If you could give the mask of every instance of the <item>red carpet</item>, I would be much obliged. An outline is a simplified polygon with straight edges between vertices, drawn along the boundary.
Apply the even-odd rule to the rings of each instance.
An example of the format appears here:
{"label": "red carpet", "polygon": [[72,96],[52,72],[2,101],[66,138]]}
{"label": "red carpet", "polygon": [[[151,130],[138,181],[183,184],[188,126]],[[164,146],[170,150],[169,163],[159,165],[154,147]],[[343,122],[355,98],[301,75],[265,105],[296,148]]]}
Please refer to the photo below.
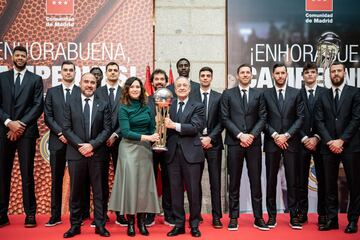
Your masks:
{"label": "red carpet", "polygon": [[[360,240],[360,233],[354,234],[347,234],[343,233],[347,223],[346,215],[342,214],[339,217],[340,229],[327,232],[318,232],[316,222],[318,217],[314,214],[309,216],[309,222],[303,228],[303,230],[292,230],[288,225],[288,215],[283,214],[279,214],[277,220],[278,224],[276,228],[266,232],[258,230],[253,227],[253,217],[249,214],[241,214],[239,221],[239,230],[230,232],[226,227],[228,223],[228,216],[224,215],[223,221],[224,229],[214,229],[211,225],[211,215],[203,215],[205,221],[200,226],[202,237],[199,239],[214,240],[232,239],[241,240],[305,240],[309,239],[320,240]],[[69,215],[63,216],[63,224],[53,227],[43,227],[49,217],[45,215],[41,215],[37,216],[38,227],[28,229],[23,227],[24,215],[12,215],[10,218],[10,225],[0,228],[0,240],[56,240],[61,239],[64,232],[70,227],[69,222]],[[112,215],[110,223],[106,225],[111,234],[111,238],[104,238],[99,236],[94,233],[94,229],[90,227],[90,220],[87,220],[82,228],[82,233],[71,239],[77,240],[114,239],[135,239],[126,236],[126,227],[120,227],[114,223],[114,215]],[[154,239],[158,240],[169,239],[196,239],[191,237],[189,228],[186,229],[186,234],[171,238],[167,237],[166,234],[172,228],[163,224],[163,218],[159,216],[155,225],[149,228],[150,237],[141,236],[137,231],[136,238],[145,239]]]}

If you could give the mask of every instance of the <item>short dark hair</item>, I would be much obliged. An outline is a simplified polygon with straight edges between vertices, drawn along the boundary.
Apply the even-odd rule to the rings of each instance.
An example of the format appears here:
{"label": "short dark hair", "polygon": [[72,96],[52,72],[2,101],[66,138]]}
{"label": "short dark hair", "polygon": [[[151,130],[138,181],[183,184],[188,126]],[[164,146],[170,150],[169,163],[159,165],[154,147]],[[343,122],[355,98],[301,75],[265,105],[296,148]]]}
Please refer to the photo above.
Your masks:
{"label": "short dark hair", "polygon": [[345,65],[342,63],[338,61],[334,61],[330,66],[329,70],[330,69],[331,69],[332,66],[337,65],[342,65],[344,70],[345,70]]}
{"label": "short dark hair", "polygon": [[13,50],[13,52],[14,54],[16,50],[17,51],[25,52],[27,56],[27,49],[23,46],[20,45],[16,46]]}
{"label": "short dark hair", "polygon": [[90,73],[91,73],[95,70],[99,70],[102,74],[103,73],[100,67],[93,67],[90,69]]}
{"label": "short dark hair", "polygon": [[126,81],[123,88],[121,98],[120,100],[121,104],[126,105],[131,105],[131,100],[129,92],[129,89],[133,82],[138,81],[140,85],[141,89],[141,94],[140,92],[139,100],[141,104],[142,107],[146,105],[147,101],[147,97],[145,93],[145,89],[142,82],[139,78],[135,77],[131,77],[126,80]]}
{"label": "short dark hair", "polygon": [[237,68],[237,72],[236,73],[238,74],[241,68],[246,67],[250,68],[250,72],[252,72],[252,66],[249,64],[245,63],[243,64],[242,64]]}
{"label": "short dark hair", "polygon": [[75,71],[75,65],[72,61],[66,60],[67,61],[63,61],[61,65],[61,69],[62,69],[64,65],[72,65]]}
{"label": "short dark hair", "polygon": [[117,66],[118,70],[119,69],[119,65],[115,62],[109,62],[106,66],[106,72],[108,69],[108,67],[113,65]]}
{"label": "short dark hair", "polygon": [[199,70],[199,77],[201,73],[201,72],[205,71],[209,71],[211,74],[212,75],[213,75],[213,71],[212,68],[211,68],[207,66],[203,67]]}
{"label": "short dark hair", "polygon": [[303,71],[302,75],[305,71],[312,69],[313,69],[317,70],[315,71],[318,72],[318,68],[316,64],[313,62],[306,62],[303,67]]}
{"label": "short dark hair", "polygon": [[150,77],[150,80],[152,84],[155,75],[159,74],[163,74],[165,78],[166,82],[168,82],[168,77],[165,71],[161,69],[155,69],[152,73]]}
{"label": "short dark hair", "polygon": [[287,68],[285,64],[283,63],[276,63],[273,65],[272,72],[273,74],[275,70],[275,69],[281,67],[285,67],[286,72],[287,72]]}
{"label": "short dark hair", "polygon": [[190,61],[186,58],[181,58],[177,61],[176,65],[177,69],[179,64],[181,61],[187,61],[190,68]]}

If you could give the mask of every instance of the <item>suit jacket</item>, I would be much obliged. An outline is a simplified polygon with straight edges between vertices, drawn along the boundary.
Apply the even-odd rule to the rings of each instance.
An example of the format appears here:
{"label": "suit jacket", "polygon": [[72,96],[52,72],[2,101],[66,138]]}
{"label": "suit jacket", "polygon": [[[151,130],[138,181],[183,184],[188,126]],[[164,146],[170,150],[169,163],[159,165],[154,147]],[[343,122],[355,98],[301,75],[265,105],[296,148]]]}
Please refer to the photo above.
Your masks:
{"label": "suit jacket", "polygon": [[311,137],[313,137],[315,133],[316,134],[320,136],[317,130],[316,131],[315,118],[315,111],[314,111],[316,103],[320,96],[325,93],[327,89],[323,87],[317,85],[316,89],[314,101],[314,106],[312,111],[310,104],[309,106],[309,103],[307,93],[305,87],[304,87],[299,91],[301,91],[301,95],[304,103],[304,121],[303,125],[300,130],[299,135],[300,133],[300,139],[301,139],[306,136]]}
{"label": "suit jacket", "polygon": [[[188,163],[199,163],[204,162],[205,158],[200,139],[201,134],[204,128],[205,120],[204,107],[202,103],[199,103],[191,99],[189,99],[184,109],[180,120],[181,128],[181,132],[177,132],[176,130],[172,129],[168,129],[167,136],[167,144],[168,150],[165,157],[168,164],[173,161],[177,145],[180,145],[185,158]],[[170,109],[170,117],[172,121],[176,122],[177,108],[177,99],[172,101]]]}
{"label": "suit jacket", "polygon": [[247,109],[244,109],[241,99],[242,99],[239,87],[237,86],[230,89],[225,90],[223,93],[221,105],[222,121],[223,124],[226,129],[225,144],[230,145],[239,145],[239,140],[237,136],[240,132],[247,133],[254,135],[255,139],[252,145],[255,146],[261,146],[261,133],[265,126],[267,116],[263,94],[259,90],[251,88],[249,89],[248,98],[248,105]]}
{"label": "suit jacket", "polygon": [[[111,112],[112,116],[111,115],[112,125],[112,132],[115,132],[121,139],[121,129],[119,123],[118,116],[118,112],[120,105],[120,100],[122,89],[119,85],[115,97],[115,104],[116,105],[112,106]],[[109,101],[108,90],[108,89],[106,85],[101,87],[96,90],[95,95],[97,97],[103,101],[107,102],[110,107]]]}
{"label": "suit jacket", "polygon": [[[195,94],[200,90],[200,84],[197,82],[193,82],[195,81],[190,80],[191,92],[190,90],[189,98],[192,98],[194,95]],[[177,96],[175,92],[174,84],[172,84],[166,87],[172,92],[172,93],[174,97],[178,97]]]}
{"label": "suit jacket", "polygon": [[5,72],[0,73],[0,118],[1,122],[0,127],[0,138],[6,138],[6,135],[9,130],[4,124],[7,119],[14,120],[19,120],[27,125],[22,137],[36,138],[39,137],[39,133],[37,125],[37,119],[41,116],[43,109],[43,83],[41,77],[27,70],[26,71],[19,90],[17,96],[13,96],[14,82],[14,70],[10,70]]}
{"label": "suit jacket", "polygon": [[[220,112],[221,104],[220,106],[221,100],[221,94],[218,92],[211,90],[210,92],[208,104],[208,118],[207,123],[205,120],[205,127],[207,127],[207,135],[211,138],[211,142],[214,148],[219,146],[222,150],[223,148],[223,143],[221,133],[222,135],[223,128],[221,122],[221,110]],[[193,100],[197,101],[201,103],[201,94],[200,89],[192,94]]]}
{"label": "suit jacket", "polygon": [[289,140],[287,141],[289,146],[288,146],[287,150],[291,152],[298,152],[300,144],[299,133],[301,127],[302,127],[304,119],[304,106],[301,95],[300,90],[287,86],[286,87],[284,105],[282,112],[279,107],[277,95],[275,87],[268,89],[264,91],[264,96],[267,115],[267,119],[265,127],[264,150],[266,152],[274,152],[280,150],[280,149],[275,143],[271,135],[275,132],[280,134],[289,133],[291,136]]}
{"label": "suit jacket", "polygon": [[316,104],[315,117],[317,127],[321,138],[322,138],[322,146],[321,153],[326,154],[330,154],[331,152],[326,144],[328,141],[341,138],[344,142],[344,153],[360,152],[360,138],[359,134],[360,118],[360,94],[358,89],[351,86],[345,85],[339,99],[338,109],[336,112],[332,89],[328,89],[325,93],[320,96]]}
{"label": "suit jacket", "polygon": [[[63,132],[65,101],[63,87],[64,86],[60,85],[55,87],[48,89],[45,100],[44,108],[45,122],[47,126],[48,126],[50,130],[49,143],[49,150],[58,150],[62,148],[65,144],[59,140],[58,135],[59,133]],[[71,95],[80,95],[80,88],[74,85]]]}
{"label": "suit jacket", "polygon": [[[64,121],[64,135],[69,142],[69,144],[66,150],[66,160],[79,160],[84,158],[78,150],[80,143],[86,143],[85,127],[82,104],[81,95],[77,94],[72,96],[71,101],[67,102],[65,106]],[[94,154],[92,158],[99,161],[106,161],[107,152],[106,141],[112,133],[111,122],[111,113],[107,103],[94,96],[94,99],[91,117],[91,134],[89,143],[94,147]]]}

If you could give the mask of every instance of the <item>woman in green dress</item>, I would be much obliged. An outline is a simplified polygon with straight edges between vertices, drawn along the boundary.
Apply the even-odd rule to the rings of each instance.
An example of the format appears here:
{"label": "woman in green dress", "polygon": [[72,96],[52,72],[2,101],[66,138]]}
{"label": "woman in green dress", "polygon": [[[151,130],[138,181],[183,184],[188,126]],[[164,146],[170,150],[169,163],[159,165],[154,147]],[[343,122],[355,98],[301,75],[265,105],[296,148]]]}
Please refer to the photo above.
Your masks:
{"label": "woman in green dress", "polygon": [[151,143],[159,140],[159,135],[155,132],[155,122],[154,117],[150,109],[147,105],[145,91],[141,80],[135,77],[130,77],[125,83],[122,93],[121,102],[119,110],[119,121],[121,129],[122,139],[119,146],[118,162],[111,196],[109,202],[109,210],[118,211],[122,214],[127,214],[128,224],[127,234],[130,236],[135,236],[135,213],[137,216],[137,222],[139,230],[142,235],[149,235],[144,222],[146,213],[158,213],[160,212],[157,192],[153,169]]}

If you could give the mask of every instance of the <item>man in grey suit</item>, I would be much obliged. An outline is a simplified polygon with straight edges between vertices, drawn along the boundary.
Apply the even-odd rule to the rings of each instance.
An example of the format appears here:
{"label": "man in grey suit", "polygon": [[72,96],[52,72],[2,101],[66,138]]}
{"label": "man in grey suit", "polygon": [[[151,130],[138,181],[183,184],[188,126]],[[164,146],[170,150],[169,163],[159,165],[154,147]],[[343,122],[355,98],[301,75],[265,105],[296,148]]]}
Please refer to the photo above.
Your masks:
{"label": "man in grey suit", "polygon": [[45,100],[44,111],[46,124],[50,130],[49,143],[51,175],[51,216],[49,221],[44,226],[50,227],[55,226],[61,223],[62,189],[63,185],[63,179],[66,162],[65,154],[68,142],[63,133],[64,113],[65,103],[70,101],[71,95],[80,93],[80,88],[74,85],[75,73],[75,65],[70,61],[64,61],[61,66],[61,72],[62,80],[61,85],[48,89]]}
{"label": "man in grey suit", "polygon": [[36,222],[35,216],[36,212],[35,186],[33,173],[34,169],[34,161],[36,145],[36,140],[39,136],[37,121],[41,115],[43,110],[43,83],[41,77],[31,72],[26,69],[27,59],[27,50],[22,46],[16,46],[13,51],[13,59],[14,69],[0,73],[0,176],[0,227],[10,224],[7,214],[9,203],[11,176],[16,149],[18,152],[22,185],[23,199],[23,203],[26,216],[25,221],[25,227],[36,227]]}
{"label": "man in grey suit", "polygon": [[70,217],[71,227],[68,231],[64,233],[64,238],[69,238],[79,234],[82,221],[82,216],[81,209],[83,194],[83,184],[86,179],[88,171],[90,178],[90,183],[92,188],[94,199],[94,219],[96,227],[95,233],[108,238],[111,234],[105,229],[106,217],[104,205],[107,200],[103,186],[108,180],[105,172],[108,150],[105,143],[111,134],[111,113],[107,103],[95,97],[94,94],[96,87],[96,78],[90,73],[86,73],[82,75],[80,83],[81,94],[75,95],[71,97],[70,101],[66,103],[64,118],[64,134],[69,143],[66,150],[66,158],[68,162],[70,179]]}
{"label": "man in grey suit", "polygon": [[342,63],[336,62],[331,65],[330,70],[331,88],[321,95],[317,102],[315,109],[315,115],[316,123],[322,142],[321,154],[323,155],[325,187],[326,207],[328,219],[325,224],[319,226],[319,231],[326,231],[339,228],[338,221],[338,187],[337,183],[340,161],[342,161],[347,179],[347,184],[350,194],[350,198],[347,217],[349,223],[345,229],[345,233],[355,233],[359,230],[357,225],[360,212],[360,189],[359,185],[360,179],[359,171],[360,167],[360,136],[359,132],[360,118],[360,96],[359,89],[349,86],[345,82],[345,67]]}
{"label": "man in grey suit", "polygon": [[166,158],[170,180],[170,184],[172,204],[173,214],[175,221],[175,227],[166,235],[173,236],[185,233],[184,187],[184,182],[189,201],[191,236],[200,238],[201,234],[198,227],[200,221],[201,203],[201,198],[200,194],[201,188],[201,165],[204,161],[204,153],[202,149],[202,144],[200,139],[205,123],[204,107],[203,104],[189,98],[190,88],[190,83],[188,79],[184,77],[179,77],[175,82],[175,90],[178,98],[173,101],[170,110],[170,117],[165,119],[165,125],[168,129],[167,146]]}
{"label": "man in grey suit", "polygon": [[272,76],[274,80],[274,87],[264,91],[264,95],[267,117],[265,129],[264,146],[266,161],[266,176],[267,180],[266,201],[267,209],[269,216],[267,224],[270,228],[276,227],[276,216],[277,212],[276,201],[276,196],[277,176],[281,159],[283,159],[286,178],[288,195],[287,197],[290,214],[290,227],[294,229],[302,229],[301,223],[297,220],[296,203],[296,181],[298,154],[300,146],[299,131],[302,126],[304,117],[304,107],[301,95],[300,90],[287,86],[287,77],[288,75],[286,65],[279,63],[273,66]]}
{"label": "man in grey suit", "polygon": [[263,218],[262,207],[261,174],[262,162],[261,139],[261,133],[265,126],[266,118],[266,112],[264,99],[262,94],[259,90],[250,88],[252,76],[252,67],[247,64],[241,64],[237,70],[237,78],[240,85],[224,91],[221,104],[222,120],[223,124],[226,129],[226,133],[225,142],[228,146],[228,173],[230,177],[229,196],[229,213],[230,221],[228,226],[228,230],[233,231],[238,230],[239,202],[240,184],[244,159],[246,160],[251,190],[251,198],[254,216],[255,218],[254,227],[265,231],[269,229]]}

